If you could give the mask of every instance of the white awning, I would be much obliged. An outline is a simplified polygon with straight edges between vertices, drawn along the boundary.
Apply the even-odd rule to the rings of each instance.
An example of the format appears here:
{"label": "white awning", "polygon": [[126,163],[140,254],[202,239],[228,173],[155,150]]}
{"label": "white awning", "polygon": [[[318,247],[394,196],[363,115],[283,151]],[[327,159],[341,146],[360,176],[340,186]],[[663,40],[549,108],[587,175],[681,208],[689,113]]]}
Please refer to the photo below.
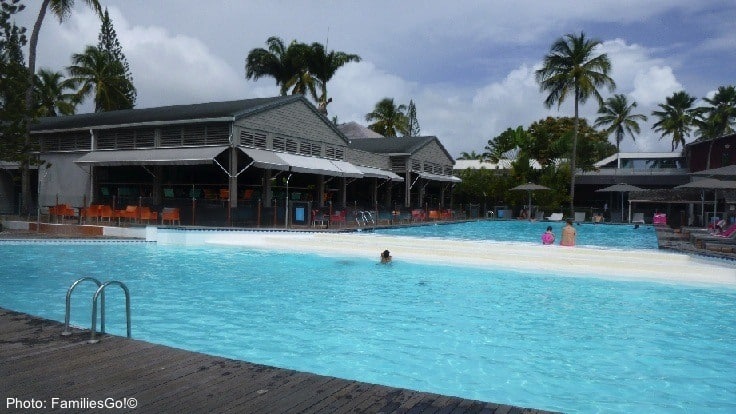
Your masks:
{"label": "white awning", "polygon": [[216,157],[228,148],[227,146],[218,146],[216,147],[205,147],[142,149],[136,150],[114,150],[94,151],[86,154],[75,161],[75,163],[82,164],[90,164],[100,166],[147,165],[195,165],[212,163],[214,158]]}
{"label": "white awning", "polygon": [[279,157],[279,153],[272,151],[259,149],[239,147],[243,152],[253,159],[255,167],[265,169],[271,169],[284,171],[288,171],[290,165],[286,161]]}
{"label": "white awning", "polygon": [[[20,168],[20,162],[0,161],[0,169],[9,170],[19,170]],[[29,169],[32,170],[38,169],[38,165],[29,165]]]}
{"label": "white awning", "polygon": [[375,178],[386,179],[390,179],[391,181],[402,182],[404,181],[404,178],[390,171],[385,170],[372,167],[360,166],[356,166],[358,170],[359,170],[363,173],[363,177]]}
{"label": "white awning", "polygon": [[446,182],[451,182],[458,183],[463,181],[459,177],[433,174],[424,172],[414,172],[418,174],[421,178],[433,181]]}
{"label": "white awning", "polygon": [[323,158],[302,156],[288,153],[274,153],[291,167],[291,171],[301,173],[319,174],[331,176],[343,176],[342,171],[334,164],[330,160]]}
{"label": "white awning", "polygon": [[335,160],[330,161],[342,172],[342,176],[347,177],[359,178],[363,177],[362,171],[356,166],[350,163],[345,161]]}

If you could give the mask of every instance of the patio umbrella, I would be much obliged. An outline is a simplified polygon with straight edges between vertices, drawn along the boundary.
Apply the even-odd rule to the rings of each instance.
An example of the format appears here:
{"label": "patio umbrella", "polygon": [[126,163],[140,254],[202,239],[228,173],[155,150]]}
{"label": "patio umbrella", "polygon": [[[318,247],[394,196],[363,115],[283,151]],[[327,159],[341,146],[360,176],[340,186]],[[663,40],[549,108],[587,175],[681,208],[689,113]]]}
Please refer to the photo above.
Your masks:
{"label": "patio umbrella", "polygon": [[510,189],[514,191],[526,191],[528,192],[529,220],[531,220],[531,195],[532,191],[541,190],[551,190],[547,187],[542,185],[531,183],[523,184]]}
{"label": "patio umbrella", "polygon": [[[675,189],[684,188],[699,188],[703,190],[703,194],[701,197],[701,210],[704,216],[704,189],[710,189],[714,190],[714,202],[713,215],[715,218],[717,206],[717,189],[736,189],[736,181],[722,180],[711,178],[701,178],[682,185],[675,187]],[[703,225],[705,225],[704,217],[701,218]],[[704,170],[707,171],[716,171],[714,170]]]}
{"label": "patio umbrella", "polygon": [[[621,221],[624,222],[624,206],[623,193],[627,193],[635,191],[645,191],[645,189],[636,186],[623,183],[613,185],[600,189],[594,191],[599,192],[617,192],[621,194]],[[629,219],[631,214],[629,210]]]}

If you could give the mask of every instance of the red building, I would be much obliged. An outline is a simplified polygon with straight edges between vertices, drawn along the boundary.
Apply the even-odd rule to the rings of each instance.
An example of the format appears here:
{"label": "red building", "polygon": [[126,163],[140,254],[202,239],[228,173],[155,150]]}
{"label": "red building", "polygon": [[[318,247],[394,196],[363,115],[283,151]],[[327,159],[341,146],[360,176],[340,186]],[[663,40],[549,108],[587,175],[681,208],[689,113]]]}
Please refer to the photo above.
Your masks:
{"label": "red building", "polygon": [[[711,169],[736,164],[736,134],[730,134],[713,140],[701,141],[697,141],[687,144],[684,150],[688,165],[691,172],[701,171],[709,168]],[[710,153],[710,165],[708,166],[707,161]]]}

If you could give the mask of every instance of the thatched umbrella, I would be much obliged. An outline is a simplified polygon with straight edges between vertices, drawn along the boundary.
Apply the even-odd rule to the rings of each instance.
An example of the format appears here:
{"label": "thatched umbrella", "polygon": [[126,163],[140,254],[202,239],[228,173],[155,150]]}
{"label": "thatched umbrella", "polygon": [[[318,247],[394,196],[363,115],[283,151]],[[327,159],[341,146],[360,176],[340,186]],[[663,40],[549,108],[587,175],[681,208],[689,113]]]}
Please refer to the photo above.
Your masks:
{"label": "thatched umbrella", "polygon": [[721,178],[736,179],[736,164],[718,168],[703,170],[692,173],[690,174],[696,176],[709,177],[716,177]]}

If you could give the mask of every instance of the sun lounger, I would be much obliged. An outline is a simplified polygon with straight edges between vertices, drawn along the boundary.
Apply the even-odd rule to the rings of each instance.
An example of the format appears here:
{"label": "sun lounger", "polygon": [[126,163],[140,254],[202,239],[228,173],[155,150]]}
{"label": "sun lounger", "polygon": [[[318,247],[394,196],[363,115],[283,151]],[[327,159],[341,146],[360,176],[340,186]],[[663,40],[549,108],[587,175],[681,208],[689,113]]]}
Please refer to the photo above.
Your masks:
{"label": "sun lounger", "polygon": [[546,217],[546,220],[551,221],[562,221],[563,217],[563,213],[552,213],[550,216]]}
{"label": "sun lounger", "polygon": [[645,224],[644,217],[643,213],[634,213],[631,223],[641,224]]}

